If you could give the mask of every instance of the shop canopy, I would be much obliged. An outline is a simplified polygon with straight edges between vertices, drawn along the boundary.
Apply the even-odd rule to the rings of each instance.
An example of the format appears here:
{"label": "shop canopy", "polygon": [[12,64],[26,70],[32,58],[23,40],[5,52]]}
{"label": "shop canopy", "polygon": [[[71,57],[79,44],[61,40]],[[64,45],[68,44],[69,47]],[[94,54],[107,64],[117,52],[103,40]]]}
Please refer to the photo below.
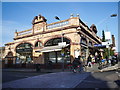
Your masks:
{"label": "shop canopy", "polygon": [[63,47],[64,48],[68,46],[70,45],[68,44],[64,45],[66,46],[62,46],[56,45],[58,46],[53,46],[45,47],[39,50],[35,51],[36,52],[50,52],[57,51],[61,51]]}

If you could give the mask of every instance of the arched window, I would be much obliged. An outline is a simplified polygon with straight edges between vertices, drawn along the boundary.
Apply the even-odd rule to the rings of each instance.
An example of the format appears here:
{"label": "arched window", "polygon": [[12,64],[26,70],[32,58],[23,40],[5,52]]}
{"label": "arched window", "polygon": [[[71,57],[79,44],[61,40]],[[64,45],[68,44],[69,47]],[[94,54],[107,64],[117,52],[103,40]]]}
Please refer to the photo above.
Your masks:
{"label": "arched window", "polygon": [[39,40],[37,43],[36,41],[35,47],[42,47],[42,44]]}
{"label": "arched window", "polygon": [[[47,52],[44,53],[45,60],[44,58],[45,62],[46,64],[48,61],[52,61],[54,63],[62,63],[63,58],[62,60],[61,50],[57,51]],[[53,46],[57,46],[59,42],[60,44],[61,42],[61,37],[57,37],[59,38],[54,38],[47,41],[44,45],[46,47]],[[65,63],[64,61],[65,64],[70,63],[70,46],[66,46],[68,47],[65,47],[64,59]],[[66,42],[66,44],[70,44],[70,40],[66,38],[63,38],[63,42]]]}
{"label": "arched window", "polygon": [[33,49],[31,44],[29,43],[23,43],[19,45],[16,47],[16,53],[17,57],[16,60],[16,64],[23,63],[32,63],[32,55]]}
{"label": "arched window", "polygon": [[[58,45],[58,43],[62,42],[61,39],[61,37],[57,37],[59,38],[54,38],[47,41],[44,46],[46,47],[49,46],[53,46]],[[63,42],[66,42],[66,44],[70,44],[70,40],[66,38],[63,38]]]}
{"label": "arched window", "polygon": [[22,52],[31,52],[32,50],[32,45],[28,43],[25,43],[21,44],[16,47],[16,51],[17,53]]}

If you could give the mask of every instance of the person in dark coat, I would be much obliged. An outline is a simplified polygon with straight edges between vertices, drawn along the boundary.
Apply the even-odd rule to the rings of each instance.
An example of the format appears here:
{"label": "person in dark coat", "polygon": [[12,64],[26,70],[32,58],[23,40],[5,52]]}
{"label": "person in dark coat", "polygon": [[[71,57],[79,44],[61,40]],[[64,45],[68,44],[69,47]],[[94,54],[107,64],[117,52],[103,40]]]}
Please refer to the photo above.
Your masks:
{"label": "person in dark coat", "polygon": [[79,58],[75,58],[72,64],[74,69],[76,69],[78,65],[80,65],[81,64]]}
{"label": "person in dark coat", "polygon": [[41,68],[39,63],[35,64],[35,67],[37,72],[40,71],[41,73]]}

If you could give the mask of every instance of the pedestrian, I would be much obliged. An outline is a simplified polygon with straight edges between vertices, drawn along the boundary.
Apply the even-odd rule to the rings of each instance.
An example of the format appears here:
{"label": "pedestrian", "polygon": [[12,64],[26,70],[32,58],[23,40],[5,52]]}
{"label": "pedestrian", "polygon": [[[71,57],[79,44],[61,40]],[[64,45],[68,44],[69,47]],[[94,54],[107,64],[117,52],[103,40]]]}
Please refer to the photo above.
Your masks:
{"label": "pedestrian", "polygon": [[48,69],[51,70],[53,69],[53,64],[51,60],[49,60],[48,63]]}
{"label": "pedestrian", "polygon": [[78,72],[75,70],[79,68],[77,67],[81,65],[80,59],[79,58],[75,58],[73,62],[72,61],[73,68],[73,72]]}
{"label": "pedestrian", "polygon": [[109,62],[107,61],[109,61],[108,56],[105,57],[108,65]]}
{"label": "pedestrian", "polygon": [[80,72],[83,72],[85,70],[86,72],[85,67],[85,63],[82,57],[80,56],[78,56],[78,57],[80,61]]}
{"label": "pedestrian", "polygon": [[98,56],[98,60],[99,66],[102,65],[101,59],[102,61],[102,57],[99,53]]}
{"label": "pedestrian", "polygon": [[39,71],[41,71],[41,68],[39,63],[36,63],[35,65],[37,73]]}
{"label": "pedestrian", "polygon": [[92,58],[90,54],[87,59],[87,63],[88,67],[92,67]]}

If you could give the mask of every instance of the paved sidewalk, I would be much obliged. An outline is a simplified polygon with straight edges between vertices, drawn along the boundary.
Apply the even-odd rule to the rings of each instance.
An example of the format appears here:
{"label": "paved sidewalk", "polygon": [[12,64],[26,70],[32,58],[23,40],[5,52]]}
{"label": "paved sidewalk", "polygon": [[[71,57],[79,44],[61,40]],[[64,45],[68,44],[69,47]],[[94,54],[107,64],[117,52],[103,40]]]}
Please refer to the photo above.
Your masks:
{"label": "paved sidewalk", "polygon": [[119,69],[119,67],[117,63],[116,65],[107,67],[108,68],[103,68],[102,70],[98,70],[101,72],[106,71],[115,70]]}
{"label": "paved sidewalk", "polygon": [[119,65],[120,64],[116,64],[113,66],[109,66],[104,68],[100,70],[99,68],[98,70],[98,64],[93,64],[93,65],[92,69],[91,67],[87,67],[87,72],[101,72],[105,71],[116,70],[120,68]]}
{"label": "paved sidewalk", "polygon": [[65,72],[59,72],[57,73],[52,73],[41,75],[36,76],[23,79],[13,81],[5,83],[3,83],[3,88],[74,88],[86,78],[91,74],[88,72],[79,73]]}

